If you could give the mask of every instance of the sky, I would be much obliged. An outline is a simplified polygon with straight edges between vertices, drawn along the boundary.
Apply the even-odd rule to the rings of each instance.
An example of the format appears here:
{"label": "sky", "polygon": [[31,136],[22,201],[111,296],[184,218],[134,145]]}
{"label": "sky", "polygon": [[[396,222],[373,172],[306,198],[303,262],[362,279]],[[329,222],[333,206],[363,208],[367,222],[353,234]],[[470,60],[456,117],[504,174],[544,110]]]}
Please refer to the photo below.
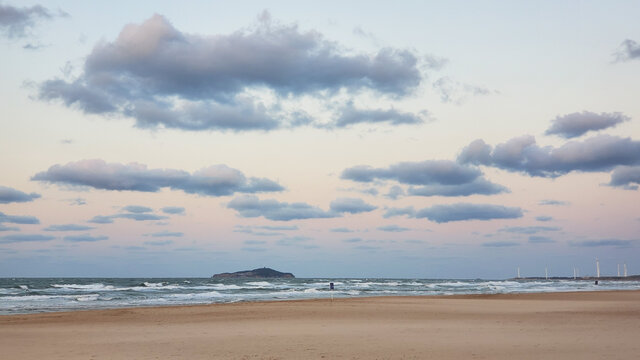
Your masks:
{"label": "sky", "polygon": [[613,275],[626,263],[630,274],[640,273],[640,27],[636,21],[640,5],[637,1],[513,1],[301,2],[297,1],[175,2],[0,1],[0,277],[207,277],[214,273],[268,267],[306,277],[501,278],[544,275],[545,267],[551,276],[594,275],[598,257],[603,275]]}

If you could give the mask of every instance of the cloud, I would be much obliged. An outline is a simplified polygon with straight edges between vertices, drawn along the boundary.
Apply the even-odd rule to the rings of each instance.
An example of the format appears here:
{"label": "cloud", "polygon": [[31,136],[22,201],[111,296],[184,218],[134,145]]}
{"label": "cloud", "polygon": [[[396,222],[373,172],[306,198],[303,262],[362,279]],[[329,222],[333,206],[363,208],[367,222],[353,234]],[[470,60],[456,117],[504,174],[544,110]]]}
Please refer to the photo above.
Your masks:
{"label": "cloud", "polygon": [[12,243],[31,242],[37,242],[50,241],[56,238],[53,236],[37,234],[10,234],[12,235],[7,235],[0,237],[0,244]]}
{"label": "cloud", "polygon": [[399,198],[399,197],[405,195],[405,192],[403,188],[397,185],[395,185],[390,187],[388,193],[384,196],[393,200],[395,200]]}
{"label": "cloud", "polygon": [[330,229],[331,232],[346,233],[354,232],[355,231],[345,227],[340,227],[338,228],[334,228]]}
{"label": "cloud", "polygon": [[168,207],[163,207],[161,210],[163,213],[175,215],[184,215],[185,213],[185,209],[184,207],[170,206]]}
{"label": "cloud", "polygon": [[538,202],[538,205],[549,206],[567,206],[571,204],[569,202],[556,200],[550,199],[545,199],[547,200],[542,200]]}
{"label": "cloud", "polygon": [[384,218],[388,218],[398,216],[403,216],[405,215],[411,217],[415,216],[415,209],[412,207],[406,207],[404,208],[388,208],[384,209],[386,210],[384,214],[383,215]]}
{"label": "cloud", "polygon": [[504,232],[520,234],[535,234],[541,232],[558,231],[562,229],[558,227],[540,226],[530,226],[522,227],[516,226],[514,227],[506,227],[499,230],[500,232]]}
{"label": "cloud", "polygon": [[89,223],[104,224],[109,224],[114,222],[113,218],[114,217],[110,216],[97,215],[98,216],[94,216],[92,219],[88,220]]}
{"label": "cloud", "polygon": [[574,242],[570,242],[570,246],[585,247],[629,247],[635,245],[637,242],[637,240],[608,239],[603,239],[601,240],[589,240]]}
{"label": "cloud", "polygon": [[376,180],[394,180],[404,184],[418,185],[437,184],[464,184],[474,180],[482,174],[478,169],[458,164],[452,161],[444,160],[430,160],[421,162],[403,162],[392,165],[387,168],[375,168],[368,166],[357,166],[345,169],[340,178],[360,182],[372,182]]}
{"label": "cloud", "polygon": [[420,187],[409,187],[407,194],[415,196],[444,196],[449,197],[464,196],[468,196],[476,194],[485,195],[491,195],[510,192],[510,190],[505,187],[480,178],[466,184],[452,185],[444,184],[428,185]]}
{"label": "cloud", "polygon": [[124,214],[119,214],[111,215],[112,218],[120,218],[129,219],[137,221],[146,221],[159,220],[168,219],[168,217],[159,215],[144,213],[126,213]]}
{"label": "cloud", "polygon": [[180,232],[160,231],[162,232],[158,232],[149,234],[146,235],[153,237],[181,237],[185,234],[181,232]]}
{"label": "cloud", "polygon": [[350,239],[346,239],[342,240],[342,242],[347,243],[355,243],[362,242],[362,239],[360,238],[348,238]]}
{"label": "cloud", "polygon": [[49,20],[56,16],[63,16],[63,13],[55,14],[40,5],[36,5],[29,7],[22,7],[20,8],[9,5],[0,4],[0,33],[1,33],[10,38],[17,38],[26,37],[35,26],[40,22],[44,20]]}
{"label": "cloud", "polygon": [[140,214],[143,213],[153,212],[153,209],[149,208],[149,207],[134,205],[130,205],[122,208],[122,210],[126,211],[127,212]]}
{"label": "cloud", "polygon": [[333,212],[325,211],[317,207],[309,205],[305,203],[292,203],[280,202],[274,199],[260,200],[257,196],[251,195],[243,195],[233,199],[227,204],[227,208],[233,209],[237,211],[241,217],[250,218],[262,216],[269,220],[286,221],[299,219],[330,218],[337,217],[340,215]]}
{"label": "cloud", "polygon": [[381,109],[358,109],[353,106],[353,104],[349,104],[343,107],[339,116],[333,125],[334,127],[341,128],[347,127],[361,123],[367,123],[371,124],[378,123],[388,123],[392,125],[414,124],[421,124],[430,119],[428,112],[424,111],[417,114],[399,111],[393,108],[385,110]]}
{"label": "cloud", "polygon": [[151,241],[146,241],[145,240],[144,245],[156,246],[160,246],[169,245],[173,243],[173,241],[171,240],[155,240]]}
{"label": "cloud", "polygon": [[365,203],[362,199],[356,198],[339,198],[331,202],[330,207],[331,210],[337,213],[346,213],[355,214],[365,212],[369,212],[374,210],[378,207]]}
{"label": "cloud", "polygon": [[243,247],[241,250],[249,252],[264,252],[268,250],[267,248],[257,247]]}
{"label": "cloud", "polygon": [[612,113],[603,113],[599,114],[586,111],[580,113],[573,113],[557,117],[553,120],[550,128],[546,130],[545,135],[558,135],[565,138],[571,138],[578,137],[590,131],[596,131],[615,126],[623,122],[630,120],[630,117],[618,112]]}
{"label": "cloud", "polygon": [[247,245],[261,245],[266,244],[266,241],[262,240],[245,240],[243,243]]}
{"label": "cloud", "polygon": [[611,174],[611,180],[609,184],[611,186],[618,187],[622,187],[626,189],[633,190],[637,190],[640,183],[640,166],[620,166],[615,168]]}
{"label": "cloud", "polygon": [[548,237],[542,236],[529,236],[528,241],[530,243],[555,243],[556,241]]}
{"label": "cloud", "polygon": [[305,245],[306,242],[312,240],[312,238],[304,236],[294,236],[292,237],[285,237],[277,241],[276,244],[280,246],[300,246],[306,248],[314,247],[316,246],[310,245]]}
{"label": "cloud", "polygon": [[45,231],[84,231],[94,229],[94,228],[90,226],[71,224],[64,224],[60,225],[52,225],[48,227],[43,229]]}
{"label": "cloud", "polygon": [[5,226],[0,223],[0,231],[18,231],[21,230],[17,227]]}
{"label": "cloud", "polygon": [[[260,130],[264,131],[308,123],[301,111],[285,111],[276,104],[283,99],[319,94],[326,96],[345,90],[355,92],[366,90],[385,95],[402,96],[411,93],[422,81],[417,58],[411,51],[384,47],[375,53],[356,53],[314,31],[302,31],[295,25],[282,25],[271,20],[268,13],[263,13],[256,26],[228,34],[205,35],[184,33],[175,28],[163,16],[155,15],[142,23],[126,25],[115,40],[99,42],[86,57],[83,74],[73,80],[50,79],[40,84],[39,97],[43,100],[57,100],[88,113],[125,116],[135,118],[137,127],[148,128],[161,127],[195,131],[202,130],[235,131]],[[265,91],[277,99],[273,107],[251,96],[251,91]]]}
{"label": "cloud", "polygon": [[554,220],[553,219],[553,217],[549,216],[537,216],[535,219],[538,221],[542,222],[546,222]]}
{"label": "cloud", "polygon": [[531,176],[547,177],[554,178],[575,171],[589,172],[608,171],[619,165],[633,165],[640,164],[640,142],[627,138],[605,135],[600,135],[581,141],[570,141],[558,148],[537,146],[534,136],[525,135],[510,140],[493,148],[480,140],[476,140],[463,149],[457,160],[463,164],[470,164],[491,166],[510,171],[526,173]]}
{"label": "cloud", "polygon": [[282,186],[271,180],[263,178],[246,178],[242,172],[224,165],[215,165],[196,171],[191,174],[183,170],[167,169],[148,169],[146,165],[135,163],[124,164],[116,163],[107,163],[99,158],[68,163],[64,165],[53,165],[46,171],[38,173],[30,179],[55,184],[62,184],[76,186],[86,186],[98,189],[124,191],[157,192],[162,188],[167,187],[174,190],[181,190],[186,193],[207,196],[220,196],[231,195],[237,192],[244,193],[275,192],[285,190]]}
{"label": "cloud", "polygon": [[397,225],[388,225],[384,226],[381,226],[376,229],[387,232],[402,232],[411,230],[410,228],[402,227],[401,227]]}
{"label": "cloud", "polygon": [[495,94],[499,92],[490,90],[484,87],[476,86],[459,82],[448,77],[442,77],[434,81],[432,85],[434,89],[440,96],[440,100],[444,103],[453,103],[459,105],[465,102],[469,96],[478,96]]}
{"label": "cloud", "polygon": [[39,224],[40,222],[36,217],[30,216],[21,216],[7,215],[1,212],[0,213],[0,224],[4,223],[25,224]]}
{"label": "cloud", "polygon": [[8,187],[0,186],[0,204],[5,204],[15,202],[29,202],[42,196],[36,193],[32,193],[28,194],[18,190]]}
{"label": "cloud", "polygon": [[[510,191],[503,186],[492,183],[482,177],[482,172],[474,167],[459,164],[453,161],[445,160],[429,160],[421,162],[401,162],[385,168],[376,168],[360,165],[343,170],[340,178],[360,182],[373,182],[379,180],[393,180],[402,184],[421,185],[420,187],[410,187],[407,192],[408,195],[419,196],[467,196],[475,194],[491,195]],[[390,190],[389,197],[396,198],[404,192],[400,187]]]}
{"label": "cloud", "polygon": [[254,226],[254,228],[269,230],[274,231],[290,231],[297,230],[300,228],[296,225],[287,226],[283,225],[275,226],[267,225],[263,225],[265,226]]}
{"label": "cloud", "polygon": [[415,218],[425,218],[438,223],[444,223],[454,221],[479,220],[506,219],[513,219],[523,217],[522,209],[515,207],[507,207],[498,205],[482,204],[458,203],[459,204],[441,205],[435,205],[431,207],[419,210],[415,214]]}
{"label": "cloud", "polygon": [[73,199],[68,199],[64,201],[68,201],[70,205],[82,206],[87,204],[86,200],[83,198],[77,198]]}
{"label": "cloud", "polygon": [[488,242],[482,243],[482,246],[487,247],[507,247],[520,246],[520,244],[516,242],[508,241],[496,241],[492,242]]}
{"label": "cloud", "polygon": [[128,219],[138,221],[151,221],[168,219],[168,217],[160,215],[145,213],[120,213],[122,214],[106,215],[98,215],[93,217],[92,219],[88,220],[89,223],[106,224],[113,223],[115,219]]}
{"label": "cloud", "polygon": [[620,62],[633,60],[640,59],[640,45],[636,41],[629,39],[625,39],[621,44],[618,50],[614,54],[616,61]]}
{"label": "cloud", "polygon": [[88,234],[83,234],[85,235],[74,235],[66,236],[62,239],[70,242],[94,242],[99,241],[106,240],[109,238],[106,236],[92,236]]}

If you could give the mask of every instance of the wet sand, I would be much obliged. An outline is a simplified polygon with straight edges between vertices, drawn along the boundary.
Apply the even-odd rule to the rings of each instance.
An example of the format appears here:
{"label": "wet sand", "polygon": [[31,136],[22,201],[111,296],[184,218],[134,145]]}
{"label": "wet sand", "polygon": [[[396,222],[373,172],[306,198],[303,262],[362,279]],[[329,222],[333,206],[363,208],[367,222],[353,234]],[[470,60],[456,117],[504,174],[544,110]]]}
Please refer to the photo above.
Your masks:
{"label": "wet sand", "polygon": [[640,291],[608,291],[601,292],[459,296],[443,297],[386,297],[268,302],[169,307],[137,308],[40,314],[0,316],[0,359],[335,359],[634,359],[640,354]]}

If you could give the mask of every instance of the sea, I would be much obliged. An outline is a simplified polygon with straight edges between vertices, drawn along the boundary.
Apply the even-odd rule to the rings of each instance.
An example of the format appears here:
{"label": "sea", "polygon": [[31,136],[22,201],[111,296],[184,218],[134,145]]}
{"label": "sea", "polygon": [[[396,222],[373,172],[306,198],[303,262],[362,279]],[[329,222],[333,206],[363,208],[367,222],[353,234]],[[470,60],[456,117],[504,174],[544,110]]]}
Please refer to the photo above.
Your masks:
{"label": "sea", "polygon": [[[615,290],[640,290],[640,281],[600,281],[598,285],[586,280],[500,280],[422,279],[396,279],[354,278],[335,279],[325,278],[263,279],[164,278],[0,278],[0,315],[120,308],[127,307],[164,306],[259,301],[362,297],[377,296],[393,296],[487,294]],[[330,290],[330,283],[334,283],[334,290]]]}

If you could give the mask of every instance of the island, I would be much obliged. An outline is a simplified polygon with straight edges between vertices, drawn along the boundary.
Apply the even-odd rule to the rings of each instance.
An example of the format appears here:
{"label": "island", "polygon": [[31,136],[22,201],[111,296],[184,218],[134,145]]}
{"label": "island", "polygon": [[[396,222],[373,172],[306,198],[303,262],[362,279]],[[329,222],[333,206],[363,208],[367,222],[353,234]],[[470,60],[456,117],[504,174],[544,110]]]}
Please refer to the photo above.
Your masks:
{"label": "island", "polygon": [[270,268],[262,267],[264,268],[260,268],[251,270],[240,271],[231,273],[221,273],[213,275],[212,278],[216,279],[237,278],[296,278],[292,273],[286,273],[277,271]]}

